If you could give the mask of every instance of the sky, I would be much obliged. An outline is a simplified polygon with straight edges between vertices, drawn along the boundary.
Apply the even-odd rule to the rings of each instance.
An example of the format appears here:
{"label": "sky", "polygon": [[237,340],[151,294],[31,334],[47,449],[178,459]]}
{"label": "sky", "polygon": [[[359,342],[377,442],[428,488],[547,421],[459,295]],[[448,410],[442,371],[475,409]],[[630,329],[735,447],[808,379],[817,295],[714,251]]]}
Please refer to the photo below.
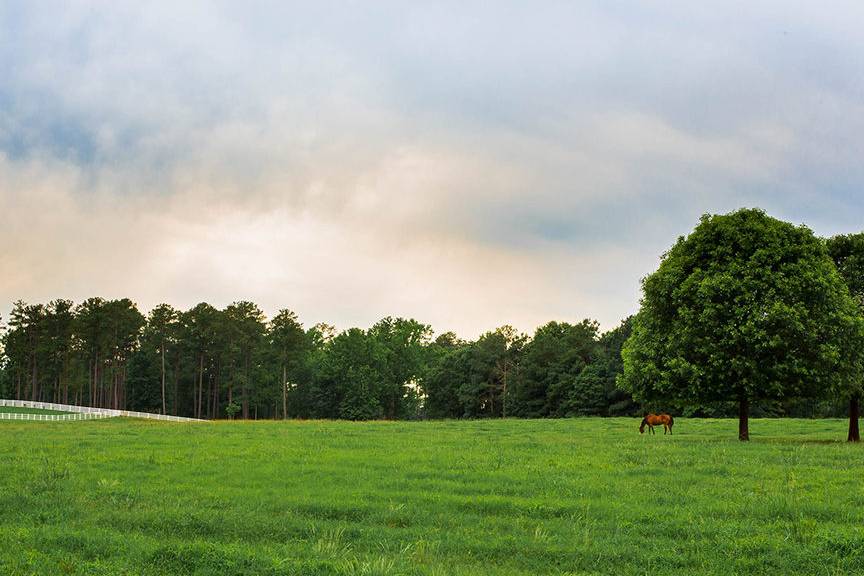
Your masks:
{"label": "sky", "polygon": [[7,317],[12,301],[131,297],[144,312],[162,301],[186,309],[203,300],[220,307],[237,300],[254,300],[270,317],[283,307],[294,310],[303,322],[366,327],[385,316],[411,317],[467,338],[508,323],[527,333],[549,321],[598,320],[605,331],[639,309],[640,279],[656,269],[663,253],[703,215],[754,206],[825,236],[864,230],[864,3],[772,1],[424,2],[385,1],[347,2],[54,2],[6,0],[0,4],[0,316]]}

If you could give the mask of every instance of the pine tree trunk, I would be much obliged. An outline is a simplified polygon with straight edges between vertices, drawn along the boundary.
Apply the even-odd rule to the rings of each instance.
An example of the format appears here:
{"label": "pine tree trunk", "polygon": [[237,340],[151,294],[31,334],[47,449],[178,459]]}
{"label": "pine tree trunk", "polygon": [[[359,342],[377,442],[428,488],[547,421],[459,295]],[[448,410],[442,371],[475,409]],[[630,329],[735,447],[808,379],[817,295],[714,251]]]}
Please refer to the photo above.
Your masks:
{"label": "pine tree trunk", "polygon": [[201,413],[202,398],[203,380],[203,354],[199,356],[199,367],[198,384],[198,388],[197,401],[195,409],[195,417],[200,419]]}
{"label": "pine tree trunk", "polygon": [[506,363],[505,365],[503,377],[502,402],[502,418],[507,418],[507,406],[506,402],[507,398],[507,379],[508,371]]}
{"label": "pine tree trunk", "polygon": [[854,394],[850,397],[849,408],[849,425],[847,441],[852,442],[860,442],[859,421],[859,394]]}
{"label": "pine tree trunk", "polygon": [[37,401],[38,388],[37,383],[38,379],[37,374],[37,365],[35,356],[34,352],[32,363],[32,372],[31,395],[31,401]]}
{"label": "pine tree trunk", "polygon": [[745,398],[739,399],[739,441],[749,441],[749,400]]}
{"label": "pine tree trunk", "polygon": [[217,364],[216,373],[214,380],[214,385],[212,402],[211,417],[213,419],[218,419],[219,415],[219,402],[220,380],[220,376],[221,365]]}
{"label": "pine tree trunk", "polygon": [[[68,390],[69,386],[68,383],[69,377],[63,379],[63,389],[62,404],[68,404]],[[64,362],[64,373],[68,374],[68,355]]]}
{"label": "pine tree trunk", "polygon": [[176,416],[178,415],[179,381],[179,377],[180,361],[179,355],[175,355],[175,359],[173,373],[173,415]]}
{"label": "pine tree trunk", "polygon": [[242,401],[241,399],[242,411],[242,416],[244,420],[249,420],[249,409],[247,388],[247,384],[249,380],[249,358],[247,353],[245,360],[244,380],[241,387]]}
{"label": "pine tree trunk", "polygon": [[287,368],[285,364],[283,364],[283,370],[281,386],[282,390],[282,395],[283,413],[282,411],[283,420],[287,418],[287,387],[286,383],[287,379]]}
{"label": "pine tree trunk", "polygon": [[162,414],[165,415],[166,413],[166,399],[165,384],[166,380],[165,363],[165,350],[164,341],[163,339],[161,349],[161,385],[162,407]]}

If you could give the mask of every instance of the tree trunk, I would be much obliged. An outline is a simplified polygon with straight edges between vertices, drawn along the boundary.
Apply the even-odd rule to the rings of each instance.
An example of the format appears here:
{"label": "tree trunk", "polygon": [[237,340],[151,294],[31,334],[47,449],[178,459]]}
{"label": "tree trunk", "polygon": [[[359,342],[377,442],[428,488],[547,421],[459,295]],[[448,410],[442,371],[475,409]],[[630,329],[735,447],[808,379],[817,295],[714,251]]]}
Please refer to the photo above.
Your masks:
{"label": "tree trunk", "polygon": [[745,398],[739,399],[739,441],[749,441],[749,400]]}
{"label": "tree trunk", "polygon": [[165,384],[166,380],[165,363],[165,349],[164,340],[162,340],[161,344],[161,385],[162,407],[162,414],[165,415],[166,413],[166,395]]}
{"label": "tree trunk", "polygon": [[245,362],[244,379],[242,383],[241,390],[242,398],[241,402],[242,408],[242,416],[244,420],[249,420],[249,409],[247,387],[249,380],[249,357],[247,352]]}
{"label": "tree trunk", "polygon": [[[63,387],[62,404],[68,404],[68,377],[63,379]],[[68,354],[64,361],[64,374],[68,374]]]}
{"label": "tree trunk", "polygon": [[37,367],[36,358],[34,353],[32,361],[32,372],[31,395],[31,401],[37,401],[38,388],[37,384],[38,380],[37,373]]}
{"label": "tree trunk", "polygon": [[175,354],[175,360],[173,364],[173,415],[176,416],[178,415],[179,387],[179,381],[180,363],[181,365],[179,354]]}
{"label": "tree trunk", "polygon": [[850,397],[849,408],[849,425],[847,442],[860,442],[859,423],[859,394],[854,394]]}
{"label": "tree trunk", "polygon": [[202,400],[203,378],[203,353],[199,357],[199,369],[198,380],[197,401],[195,409],[195,417],[200,419],[201,415]]}
{"label": "tree trunk", "polygon": [[502,418],[507,418],[507,408],[506,404],[507,396],[507,382],[508,368],[506,362],[505,365],[503,377],[502,402]]}
{"label": "tree trunk", "polygon": [[282,390],[282,403],[283,413],[282,411],[283,420],[287,418],[287,368],[285,364],[283,364],[283,370],[281,386]]}
{"label": "tree trunk", "polygon": [[219,415],[219,399],[220,383],[221,365],[217,360],[217,363],[214,380],[211,415],[211,419],[218,419]]}

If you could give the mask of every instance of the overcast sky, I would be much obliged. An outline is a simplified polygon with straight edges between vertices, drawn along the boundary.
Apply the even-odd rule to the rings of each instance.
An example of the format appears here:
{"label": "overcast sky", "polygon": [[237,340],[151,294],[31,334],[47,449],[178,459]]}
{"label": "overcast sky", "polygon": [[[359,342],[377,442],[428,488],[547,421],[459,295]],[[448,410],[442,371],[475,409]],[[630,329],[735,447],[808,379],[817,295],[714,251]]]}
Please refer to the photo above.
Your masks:
{"label": "overcast sky", "polygon": [[702,215],[755,206],[826,235],[864,230],[864,3],[856,2],[510,2],[116,2],[5,1],[0,3],[0,312],[5,316],[13,300],[129,296],[145,311],[163,300],[185,309],[203,300],[220,307],[239,299],[253,300],[271,315],[284,306],[296,311],[307,326],[325,320],[341,328],[369,325],[385,315],[409,316],[469,338],[507,322],[526,332],[549,320],[597,319],[606,330],[638,309],[640,278],[656,268],[661,254]]}

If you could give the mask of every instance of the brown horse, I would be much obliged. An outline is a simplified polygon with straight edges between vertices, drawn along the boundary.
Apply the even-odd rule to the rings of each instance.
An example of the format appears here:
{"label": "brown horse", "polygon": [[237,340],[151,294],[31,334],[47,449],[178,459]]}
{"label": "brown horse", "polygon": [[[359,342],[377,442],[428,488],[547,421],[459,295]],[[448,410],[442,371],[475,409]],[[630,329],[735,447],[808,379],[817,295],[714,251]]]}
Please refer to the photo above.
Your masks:
{"label": "brown horse", "polygon": [[654,434],[654,426],[656,425],[663,424],[664,428],[664,436],[668,430],[671,435],[674,422],[673,416],[663,413],[657,415],[650,413],[643,418],[639,428],[640,434],[644,432],[647,424],[650,433]]}

